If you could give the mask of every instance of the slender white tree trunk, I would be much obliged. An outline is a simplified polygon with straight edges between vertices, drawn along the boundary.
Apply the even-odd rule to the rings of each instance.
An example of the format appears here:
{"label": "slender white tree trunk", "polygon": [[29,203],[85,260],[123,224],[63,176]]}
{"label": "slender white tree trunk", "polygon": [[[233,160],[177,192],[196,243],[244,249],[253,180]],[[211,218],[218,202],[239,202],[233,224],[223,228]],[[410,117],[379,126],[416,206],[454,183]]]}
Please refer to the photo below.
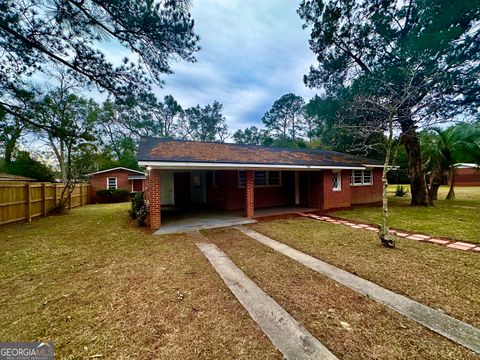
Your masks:
{"label": "slender white tree trunk", "polygon": [[388,126],[389,124],[389,130],[388,137],[386,145],[386,152],[383,170],[382,175],[383,191],[382,196],[382,223],[380,228],[379,237],[383,245],[389,247],[395,247],[395,241],[394,237],[390,234],[389,221],[388,194],[388,181],[387,176],[389,165],[390,167],[391,150],[393,138],[393,122],[390,116]]}

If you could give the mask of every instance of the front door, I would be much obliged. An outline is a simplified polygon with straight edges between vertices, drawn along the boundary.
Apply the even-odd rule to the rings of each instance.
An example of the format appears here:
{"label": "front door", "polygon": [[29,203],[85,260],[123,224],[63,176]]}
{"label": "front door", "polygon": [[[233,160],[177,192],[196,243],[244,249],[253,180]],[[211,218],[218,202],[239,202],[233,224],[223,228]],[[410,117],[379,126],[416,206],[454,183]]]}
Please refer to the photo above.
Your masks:
{"label": "front door", "polygon": [[133,179],[132,182],[132,191],[135,192],[139,192],[143,191],[143,180],[141,179]]}
{"label": "front door", "polygon": [[190,178],[191,180],[191,202],[195,204],[196,203],[206,203],[206,173],[201,171],[193,171]]}

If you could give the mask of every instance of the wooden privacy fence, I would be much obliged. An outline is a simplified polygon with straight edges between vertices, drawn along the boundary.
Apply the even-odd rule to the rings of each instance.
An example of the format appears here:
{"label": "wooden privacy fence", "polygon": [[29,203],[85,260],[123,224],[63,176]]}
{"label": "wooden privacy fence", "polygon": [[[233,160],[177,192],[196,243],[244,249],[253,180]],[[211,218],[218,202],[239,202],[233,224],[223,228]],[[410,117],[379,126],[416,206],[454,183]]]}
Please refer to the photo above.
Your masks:
{"label": "wooden privacy fence", "polygon": [[[0,182],[0,225],[21,221],[26,221],[30,222],[33,218],[40,216],[47,216],[50,211],[58,204],[65,184],[57,183],[13,182]],[[72,208],[84,205],[89,203],[90,195],[90,184],[78,183],[75,187],[67,202],[67,207]]]}

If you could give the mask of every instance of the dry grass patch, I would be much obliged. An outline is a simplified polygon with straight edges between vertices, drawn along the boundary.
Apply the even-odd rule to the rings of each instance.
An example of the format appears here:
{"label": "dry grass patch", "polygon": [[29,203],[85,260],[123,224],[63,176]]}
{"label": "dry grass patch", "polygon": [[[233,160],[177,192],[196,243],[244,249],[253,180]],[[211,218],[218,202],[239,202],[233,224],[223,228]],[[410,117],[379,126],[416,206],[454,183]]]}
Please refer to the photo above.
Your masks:
{"label": "dry grass patch", "polygon": [[241,233],[232,229],[205,231],[206,236],[218,246],[254,281],[341,359],[474,359],[475,355],[468,350],[436,334],[381,305],[343,286],[260,244]]}
{"label": "dry grass patch", "polygon": [[102,358],[175,359],[280,359],[280,355],[226,287],[207,261],[191,241],[182,235],[158,237],[131,227],[126,220],[126,204],[86,206],[75,210],[69,215],[44,218],[29,224],[16,224],[0,228],[0,251],[2,258],[0,265],[0,317],[2,321],[0,336],[1,341],[38,340],[54,340],[57,358],[87,358],[101,353]]}
{"label": "dry grass patch", "polygon": [[252,228],[264,234],[304,252],[380,285],[444,312],[454,317],[476,326],[480,326],[480,257],[478,253],[458,251],[432,244],[403,239],[398,239],[396,249],[392,250],[381,246],[377,236],[371,232],[309,219],[291,219],[253,224]]}
{"label": "dry grass patch", "polygon": [[[440,187],[437,201],[433,207],[410,207],[410,196],[401,198],[393,196],[396,186],[392,184],[389,188],[390,221],[393,228],[435,236],[467,241],[480,244],[480,232],[478,228],[480,221],[480,187],[459,187],[455,188],[456,200],[444,200],[449,187],[445,186]],[[351,209],[332,212],[332,215],[341,217],[361,222],[366,222],[380,225],[382,213],[380,207],[360,206]]]}

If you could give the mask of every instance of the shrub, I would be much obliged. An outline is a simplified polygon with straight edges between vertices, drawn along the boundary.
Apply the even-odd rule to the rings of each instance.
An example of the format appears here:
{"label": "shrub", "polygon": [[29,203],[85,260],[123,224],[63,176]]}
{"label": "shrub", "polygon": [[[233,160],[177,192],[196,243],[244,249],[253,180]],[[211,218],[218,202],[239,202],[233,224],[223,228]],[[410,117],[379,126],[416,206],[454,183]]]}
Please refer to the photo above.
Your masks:
{"label": "shrub", "polygon": [[103,189],[101,190],[97,190],[96,193],[98,196],[102,198],[102,202],[109,203],[114,203],[128,201],[129,197],[129,191],[124,189]]}
{"label": "shrub", "polygon": [[407,190],[404,186],[398,184],[395,192],[395,196],[398,197],[402,197],[406,196],[408,191]]}
{"label": "shrub", "polygon": [[136,221],[139,226],[145,226],[145,222],[147,217],[148,211],[148,207],[146,202],[144,198],[144,194],[140,192],[134,194],[131,201],[131,209],[129,213],[131,218]]}

